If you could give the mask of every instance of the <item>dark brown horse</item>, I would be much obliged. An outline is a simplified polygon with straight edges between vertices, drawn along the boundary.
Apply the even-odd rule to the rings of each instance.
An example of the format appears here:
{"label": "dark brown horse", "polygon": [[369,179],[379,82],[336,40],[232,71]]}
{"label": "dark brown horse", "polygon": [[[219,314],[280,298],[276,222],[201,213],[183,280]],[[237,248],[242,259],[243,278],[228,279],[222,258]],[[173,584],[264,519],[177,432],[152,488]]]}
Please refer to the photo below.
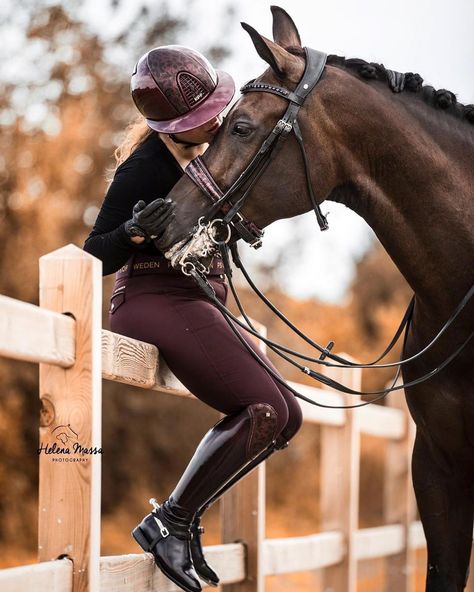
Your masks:
{"label": "dark brown horse", "polygon": [[[415,354],[435,335],[473,283],[474,216],[474,107],[457,104],[453,94],[423,86],[419,75],[405,74],[403,92],[395,92],[394,73],[379,65],[329,56],[322,77],[300,111],[299,120],[309,160],[312,186],[318,202],[328,199],[345,204],[367,220],[416,295],[413,319],[404,357]],[[431,379],[406,391],[407,401],[417,429],[413,458],[413,478],[417,501],[428,544],[427,591],[457,592],[465,588],[472,542],[474,506],[474,349],[472,341],[453,362]],[[218,184],[224,191],[236,180],[286,109],[287,101],[272,94],[254,92],[244,95],[231,110],[219,132],[203,159]],[[250,194],[242,211],[246,217],[262,228],[279,219],[291,217],[311,210],[301,154],[294,135],[290,134]],[[258,53],[270,66],[257,80],[293,90],[303,74],[305,60],[298,32],[291,18],[282,10],[273,6],[273,42],[244,25]],[[169,194],[177,203],[176,218],[158,246],[165,251],[192,232],[198,218],[210,208],[208,198],[185,176]],[[422,357],[404,367],[404,382],[417,378],[437,366],[464,341],[473,328],[474,312],[472,302],[436,345]]]}

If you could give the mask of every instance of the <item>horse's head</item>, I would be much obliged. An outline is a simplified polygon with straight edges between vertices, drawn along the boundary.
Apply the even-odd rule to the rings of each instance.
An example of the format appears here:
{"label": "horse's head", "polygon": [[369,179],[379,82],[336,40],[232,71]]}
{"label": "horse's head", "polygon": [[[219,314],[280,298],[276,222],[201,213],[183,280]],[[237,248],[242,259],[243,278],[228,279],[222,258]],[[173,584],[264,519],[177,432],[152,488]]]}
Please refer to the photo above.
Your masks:
{"label": "horse's head", "polygon": [[[308,186],[312,186],[315,202],[320,203],[337,183],[337,170],[334,155],[337,136],[332,128],[328,110],[334,110],[333,100],[334,84],[329,85],[327,80],[339,75],[324,71],[315,91],[310,93],[297,114],[308,160],[307,179],[301,151],[294,133],[289,133],[277,148],[272,158],[249,192],[241,211],[247,220],[262,228],[277,220],[305,213],[315,207],[310,198]],[[226,192],[235,182],[250,163],[287,109],[289,103],[284,97],[268,92],[248,92],[232,107],[212,144],[201,159],[222,192]],[[295,91],[305,71],[305,55],[296,26],[286,12],[279,8],[272,6],[274,42],[265,38],[247,24],[241,24],[249,34],[260,57],[268,63],[269,68],[254,82]],[[189,239],[195,230],[198,219],[209,211],[212,202],[188,176],[184,175],[169,195],[177,203],[175,219],[157,245],[176,264],[190,244]],[[198,259],[206,260],[206,249],[202,250],[200,246],[190,253]],[[245,185],[230,198],[234,205],[243,194]],[[238,238],[233,227],[231,240]],[[223,218],[222,213],[217,213],[214,218]]]}

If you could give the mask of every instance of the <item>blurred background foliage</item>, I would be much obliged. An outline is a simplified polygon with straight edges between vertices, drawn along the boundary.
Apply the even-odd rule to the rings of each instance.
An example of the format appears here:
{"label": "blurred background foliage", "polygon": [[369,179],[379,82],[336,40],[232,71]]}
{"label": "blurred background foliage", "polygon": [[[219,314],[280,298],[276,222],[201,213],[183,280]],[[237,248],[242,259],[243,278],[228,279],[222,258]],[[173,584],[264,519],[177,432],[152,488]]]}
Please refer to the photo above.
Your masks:
{"label": "blurred background foliage", "polygon": [[[82,247],[98,212],[114,162],[113,152],[135,112],[129,96],[129,74],[114,61],[114,47],[127,45],[135,57],[148,47],[173,42],[188,23],[169,15],[166,2],[158,2],[154,14],[144,6],[136,26],[105,43],[75,16],[74,3],[16,2],[14,11],[1,22],[5,36],[21,21],[25,35],[22,45],[24,72],[4,72],[0,97],[0,222],[0,293],[27,302],[38,303],[38,257],[71,242]],[[105,381],[103,397],[103,523],[102,554],[139,552],[129,533],[142,514],[149,511],[148,497],[166,497],[206,430],[218,419],[218,413],[198,401],[188,401]],[[334,338],[338,352],[345,352],[362,361],[371,360],[385,347],[399,322],[411,292],[383,249],[377,244],[358,262],[356,276],[344,305],[323,304],[314,299],[298,300],[285,295],[277,281],[272,281],[272,266],[258,270],[267,276],[267,294],[296,325],[322,343]],[[36,561],[38,465],[38,366],[0,359],[0,566],[13,565]],[[291,447],[268,461],[269,536],[307,534],[317,529],[318,518],[316,504],[318,480],[314,463],[318,453],[318,429],[306,425]],[[363,447],[362,500],[371,500],[367,507],[361,502],[361,527],[381,522],[381,483],[383,451],[378,443]],[[243,289],[243,302],[251,315],[267,326],[270,337],[308,353],[308,347],[282,327],[272,314]],[[381,388],[389,379],[391,372],[365,373],[363,386],[367,389]],[[218,542],[218,509],[211,508],[206,543]],[[272,358],[287,378],[302,382],[308,377]],[[104,278],[104,327],[108,327],[106,312],[113,276]],[[206,51],[216,65],[226,54],[226,48],[214,45]],[[281,252],[275,266],[296,253]],[[283,479],[294,484],[291,490],[279,487]]]}

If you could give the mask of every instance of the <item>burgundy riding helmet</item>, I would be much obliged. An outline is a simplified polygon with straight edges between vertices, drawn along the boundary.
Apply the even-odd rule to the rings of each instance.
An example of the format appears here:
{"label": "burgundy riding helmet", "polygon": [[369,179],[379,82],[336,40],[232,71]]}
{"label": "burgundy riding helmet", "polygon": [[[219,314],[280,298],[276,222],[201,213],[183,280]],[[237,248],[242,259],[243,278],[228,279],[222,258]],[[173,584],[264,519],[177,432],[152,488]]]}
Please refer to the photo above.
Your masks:
{"label": "burgundy riding helmet", "polygon": [[204,56],[191,48],[177,45],[170,45],[154,48],[141,57],[135,67],[131,80],[131,92],[135,105],[145,118],[148,125],[155,131],[166,133],[181,133],[200,126],[220,114],[231,101],[235,92],[235,86],[232,77],[224,71],[214,69]]}

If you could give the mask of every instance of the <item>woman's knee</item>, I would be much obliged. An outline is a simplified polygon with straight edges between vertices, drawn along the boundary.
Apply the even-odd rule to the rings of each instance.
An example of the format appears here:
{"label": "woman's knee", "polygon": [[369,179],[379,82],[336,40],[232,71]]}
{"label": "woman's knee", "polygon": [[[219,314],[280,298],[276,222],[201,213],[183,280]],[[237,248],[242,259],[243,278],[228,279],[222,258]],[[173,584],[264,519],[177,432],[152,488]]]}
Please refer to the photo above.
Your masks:
{"label": "woman's knee", "polygon": [[287,398],[280,394],[278,398],[267,399],[260,401],[270,405],[274,408],[277,418],[276,434],[288,441],[298,432],[303,422],[303,416],[301,408],[293,395],[291,394],[292,399]]}
{"label": "woman's knee", "polygon": [[[275,433],[279,435],[288,423],[289,419],[289,412],[287,404],[284,397],[276,389],[267,391],[263,390],[257,395],[241,397],[240,400],[234,397],[228,397],[219,399],[220,406],[220,411],[227,415],[236,415],[253,405],[263,404],[268,405],[271,409],[274,416],[275,428]],[[217,405],[212,406],[217,407]]]}
{"label": "woman's knee", "polygon": [[267,400],[261,401],[272,406],[275,411],[276,415],[276,435],[280,434],[287,424],[289,419],[289,412],[288,407],[284,398],[279,396],[277,399]]}
{"label": "woman's knee", "polygon": [[281,432],[281,435],[288,441],[295,436],[302,426],[303,422],[303,413],[301,407],[296,398],[291,392],[290,397],[286,399],[286,402],[288,410],[288,420]]}

